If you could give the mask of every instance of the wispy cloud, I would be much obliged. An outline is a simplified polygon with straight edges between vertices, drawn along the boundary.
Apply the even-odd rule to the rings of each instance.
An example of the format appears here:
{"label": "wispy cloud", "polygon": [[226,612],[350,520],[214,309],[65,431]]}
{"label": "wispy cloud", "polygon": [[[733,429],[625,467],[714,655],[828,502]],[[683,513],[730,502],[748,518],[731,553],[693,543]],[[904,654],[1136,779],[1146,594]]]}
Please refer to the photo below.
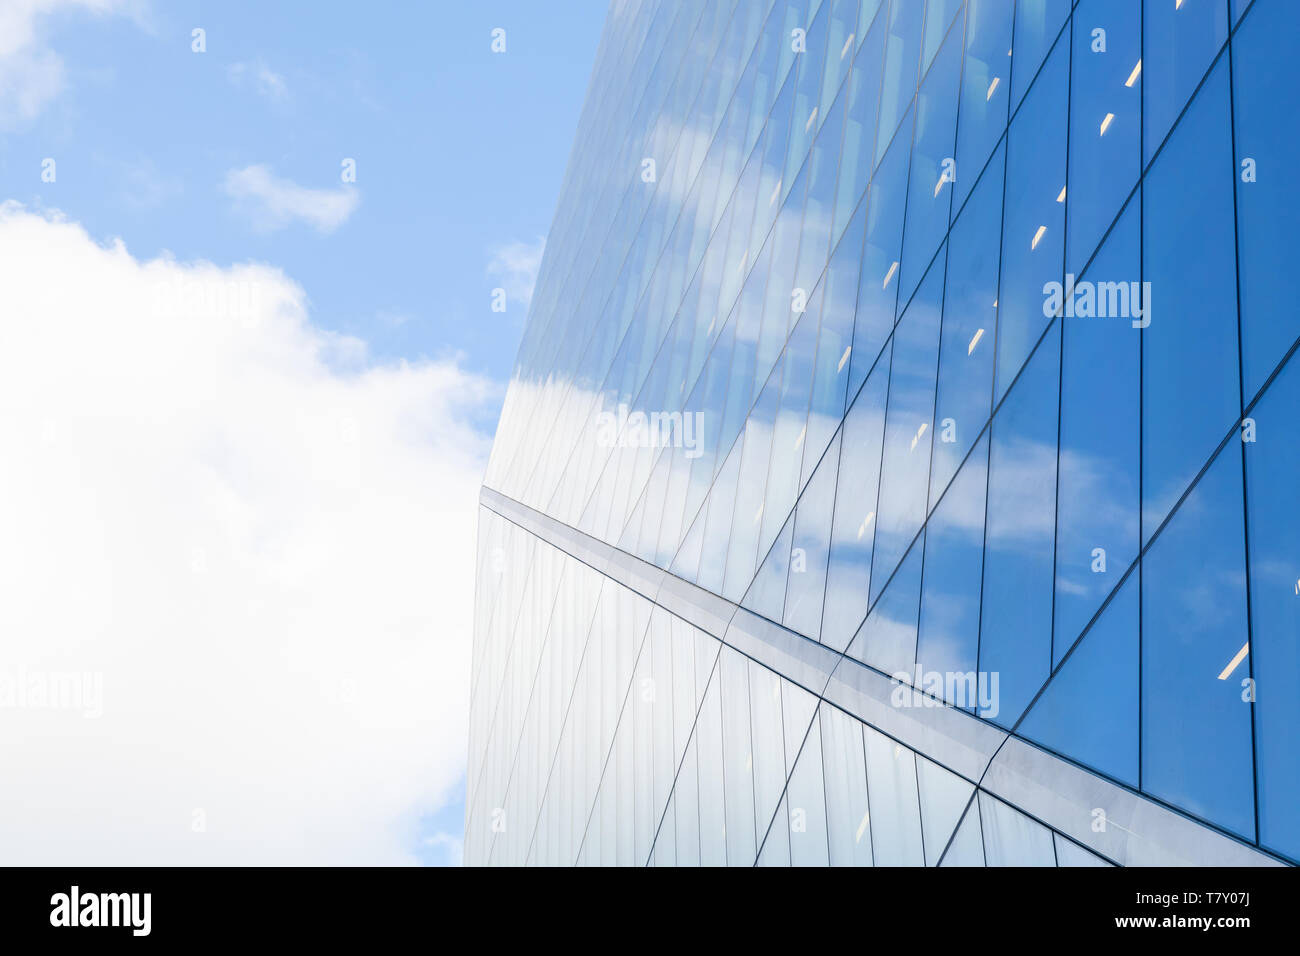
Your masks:
{"label": "wispy cloud", "polygon": [[250,86],[267,99],[277,102],[284,102],[289,96],[288,87],[284,77],[271,69],[264,61],[259,60],[255,62],[239,62],[229,65],[227,72],[231,82],[240,87]]}
{"label": "wispy cloud", "polygon": [[228,171],[223,188],[240,209],[250,216],[256,228],[272,232],[298,222],[308,224],[323,234],[331,233],[345,222],[360,205],[360,195],[356,188],[344,185],[331,189],[314,189],[301,186],[288,179],[277,177],[267,165],[258,164]]}
{"label": "wispy cloud", "polygon": [[85,11],[100,15],[118,13],[139,16],[140,0],[0,0],[0,129],[13,127],[31,120],[62,91],[65,83],[65,68],[62,58],[48,46],[41,33],[41,21],[52,14],[68,11]]}
{"label": "wispy cloud", "polygon": [[545,247],[545,237],[539,237],[532,243],[515,240],[491,249],[491,258],[487,267],[487,275],[500,283],[500,287],[504,289],[509,300],[520,302],[526,307],[530,304]]}

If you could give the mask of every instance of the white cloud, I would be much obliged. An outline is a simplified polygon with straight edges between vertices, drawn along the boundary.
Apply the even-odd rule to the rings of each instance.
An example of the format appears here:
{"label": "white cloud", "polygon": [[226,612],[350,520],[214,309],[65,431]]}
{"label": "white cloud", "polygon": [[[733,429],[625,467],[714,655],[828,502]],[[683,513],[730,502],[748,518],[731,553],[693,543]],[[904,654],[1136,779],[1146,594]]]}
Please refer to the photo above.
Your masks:
{"label": "white cloud", "polygon": [[139,15],[141,0],[0,0],[0,129],[12,127],[31,120],[62,91],[65,83],[64,61],[44,42],[41,32],[42,21],[57,13],[83,11],[101,15],[119,13]]}
{"label": "white cloud", "polygon": [[260,60],[256,62],[237,62],[228,67],[228,74],[234,85],[241,86],[247,82],[252,84],[259,94],[273,101],[284,101],[288,96],[288,88],[284,77],[270,69],[266,63]]}
{"label": "white cloud", "polygon": [[223,188],[240,209],[249,215],[257,228],[268,231],[275,231],[298,221],[308,224],[324,235],[330,233],[346,222],[360,204],[360,196],[355,188],[343,184],[334,189],[311,189],[276,176],[268,166],[258,164],[228,171]]}
{"label": "white cloud", "polygon": [[514,241],[495,247],[491,252],[491,258],[487,267],[487,275],[501,283],[500,288],[504,288],[508,300],[523,303],[526,308],[531,301],[545,247],[545,237],[539,237],[532,243]]}
{"label": "white cloud", "polygon": [[[0,441],[7,464],[0,471],[0,767],[0,840],[6,862],[74,865],[198,863],[404,863],[426,856],[421,825],[464,775],[477,492],[489,440],[465,423],[499,388],[447,362],[374,364],[357,341],[326,336],[310,324],[303,290],[274,268],[135,260],[120,243],[98,245],[76,224],[41,218],[12,203],[0,208]],[[31,695],[50,688],[57,674],[91,675],[90,696],[53,709]]]}
{"label": "white cloud", "polygon": [[423,840],[427,855],[437,858],[442,865],[458,867],[463,864],[463,836],[459,834],[451,834],[444,832],[439,832]]}

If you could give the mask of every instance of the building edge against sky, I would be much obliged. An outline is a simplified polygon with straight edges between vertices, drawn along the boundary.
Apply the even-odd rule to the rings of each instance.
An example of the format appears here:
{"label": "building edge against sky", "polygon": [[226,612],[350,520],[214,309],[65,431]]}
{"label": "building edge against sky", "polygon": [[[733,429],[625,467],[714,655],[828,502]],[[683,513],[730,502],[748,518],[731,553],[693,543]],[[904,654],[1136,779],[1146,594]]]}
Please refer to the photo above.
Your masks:
{"label": "building edge against sky", "polygon": [[1300,32],[1300,6],[1280,0],[685,0],[612,4],[481,495],[465,844],[467,864],[708,865],[1270,865],[1300,860],[1300,755],[1288,740],[1300,717],[1300,419],[1300,315],[1282,286],[1298,251],[1289,164],[1300,138],[1285,111],[1300,78],[1286,39]]}

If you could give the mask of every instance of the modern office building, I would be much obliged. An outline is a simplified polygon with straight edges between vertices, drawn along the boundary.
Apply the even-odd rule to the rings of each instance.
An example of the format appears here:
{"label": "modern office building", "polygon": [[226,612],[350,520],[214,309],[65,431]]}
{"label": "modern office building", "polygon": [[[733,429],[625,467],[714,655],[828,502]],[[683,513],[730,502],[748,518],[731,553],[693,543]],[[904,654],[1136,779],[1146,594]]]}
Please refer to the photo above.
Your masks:
{"label": "modern office building", "polygon": [[1286,864],[1300,857],[1300,391],[1300,311],[1286,289],[1300,252],[1296,234],[1300,4],[1284,0],[618,0],[610,11],[481,496],[465,853],[469,864],[943,865]]}

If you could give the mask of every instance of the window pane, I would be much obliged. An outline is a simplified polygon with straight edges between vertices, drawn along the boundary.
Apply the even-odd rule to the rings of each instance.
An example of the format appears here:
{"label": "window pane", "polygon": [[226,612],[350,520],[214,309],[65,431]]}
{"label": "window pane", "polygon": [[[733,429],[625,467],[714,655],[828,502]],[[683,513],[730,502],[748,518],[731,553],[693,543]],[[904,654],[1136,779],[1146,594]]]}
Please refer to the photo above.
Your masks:
{"label": "window pane", "polygon": [[[1300,203],[1290,169],[1300,150],[1300,127],[1279,113],[1279,105],[1290,101],[1300,81],[1300,62],[1294,54],[1293,38],[1300,34],[1300,3],[1265,3],[1256,8],[1233,39],[1237,165],[1238,260],[1240,271],[1241,329],[1246,402],[1250,402],[1300,332],[1300,310],[1295,309],[1291,275],[1300,252],[1295,223],[1300,219]],[[1248,158],[1255,166],[1248,176],[1242,165]]]}
{"label": "window pane", "polygon": [[925,866],[925,858],[922,842],[915,762],[913,752],[871,728],[863,724],[869,800],[871,810],[870,825],[875,866]]}
{"label": "window pane", "polygon": [[[918,2],[895,2],[890,5],[890,21],[882,86],[880,93],[880,107],[875,158],[878,162],[890,145],[916,89],[924,5]],[[903,140],[907,139],[907,133],[902,133]]]}
{"label": "window pane", "polygon": [[726,825],[724,813],[724,792],[722,730],[723,713],[718,670],[715,665],[696,723],[699,788],[699,817],[701,866],[724,866],[727,861]]}
{"label": "window pane", "polygon": [[904,675],[911,683],[915,659],[918,614],[924,539],[917,541],[892,577],[849,648],[850,655],[889,675]]}
{"label": "window pane", "polygon": [[[931,516],[926,530],[925,563],[917,646],[917,665],[923,676],[932,673],[959,675],[974,674],[977,665],[988,446],[987,438],[983,437]],[[956,698],[948,702],[971,710],[975,705],[966,683],[950,683],[945,679],[945,698],[950,685]]]}
{"label": "window pane", "polygon": [[856,46],[853,35],[858,15],[858,0],[826,0],[830,11],[830,19],[821,96],[821,111],[824,116],[840,89],[840,85],[849,69]]}
{"label": "window pane", "polygon": [[1070,114],[1067,271],[1080,273],[1138,179],[1141,167],[1140,141],[1141,133],[1141,5],[1127,0],[1085,0],[1079,5],[1074,25]]}
{"label": "window pane", "polygon": [[949,181],[955,170],[954,159],[957,100],[961,67],[961,32],[955,30],[948,38],[918,93],[917,114],[912,148],[909,192],[900,293],[907,300],[926,271],[947,230],[952,193]]}
{"label": "window pane", "polygon": [[[1182,3],[1144,3],[1143,62],[1145,105],[1144,164],[1148,164],[1227,38],[1227,9],[1222,0],[1183,0]],[[1206,145],[1218,141],[1200,139]]]}
{"label": "window pane", "polygon": [[1067,101],[1068,87],[1068,48],[1064,43],[1055,49],[1009,130],[1006,182],[1014,187],[1007,190],[1004,212],[997,345],[997,398],[1004,395],[1046,325],[1044,284],[1062,280]]}
{"label": "window pane", "polygon": [[1243,698],[1243,684],[1250,670],[1244,654],[1248,651],[1241,450],[1235,442],[1228,444],[1142,559],[1142,789],[1238,834],[1254,835],[1251,706]]}
{"label": "window pane", "polygon": [[981,707],[981,715],[1011,727],[1048,676],[1051,663],[1051,628],[1058,419],[1059,325],[1054,325],[996,416],[992,428],[979,663],[982,674],[997,675],[999,689],[991,707]]}
{"label": "window pane", "polygon": [[933,447],[929,497],[931,507],[942,493],[989,417],[996,329],[996,308],[1003,185],[1002,152],[1001,146],[952,229],[949,247],[935,418],[938,438]]}
{"label": "window pane", "polygon": [[815,131],[820,110],[820,90],[827,38],[828,11],[823,7],[816,15],[811,25],[806,26],[805,50],[796,55],[796,79],[794,107],[785,171],[785,182],[790,183],[803,164]]}
{"label": "window pane", "polygon": [[819,722],[814,719],[800,750],[789,781],[787,799],[789,812],[791,861],[793,866],[828,866],[828,856],[824,782]]}
{"label": "window pane", "polygon": [[[1140,334],[1125,315],[1109,315],[1139,287],[1140,265],[1139,198],[1135,198],[1078,285],[1073,301],[1075,315],[1064,317],[1056,570],[1056,599],[1053,665],[1059,660],[1136,557],[1139,544],[1139,480]],[[1092,306],[1084,296],[1096,296]]]}
{"label": "window pane", "polygon": [[847,87],[849,97],[836,200],[835,233],[843,232],[848,217],[864,194],[871,173],[879,95],[886,29],[886,17],[882,15],[875,20],[858,50]]}
{"label": "window pane", "polygon": [[974,791],[972,784],[929,760],[918,756],[916,767],[917,771],[926,863],[931,866],[937,865]]}
{"label": "window pane", "polygon": [[1018,732],[1048,748],[1132,786],[1138,786],[1138,664],[1138,575],[1134,573],[1075,647],[1022,722]]}
{"label": "window pane", "polygon": [[991,867],[1020,866],[1055,867],[1056,861],[1052,831],[1003,802],[980,790],[978,798],[987,865]]}
{"label": "window pane", "polygon": [[821,638],[823,643],[837,650],[844,650],[867,611],[884,426],[884,413],[889,363],[887,354],[873,372],[847,415],[844,426]]}
{"label": "window pane", "polygon": [[864,750],[861,723],[838,709],[824,703],[820,707],[821,735],[825,776],[829,861],[831,866],[871,866],[872,860]]}
{"label": "window pane", "polygon": [[858,293],[849,385],[850,399],[874,364],[893,327],[898,307],[898,275],[907,187],[909,141],[896,143],[876,172],[867,195],[867,228]]}
{"label": "window pane", "polygon": [[1055,41],[1070,10],[1070,0],[1018,0],[1016,5],[1012,111],[1017,110],[1031,83],[1039,82],[1035,77],[1045,57]]}
{"label": "window pane", "polygon": [[[1293,356],[1252,414],[1258,424],[1258,441],[1246,444],[1249,515],[1253,675],[1256,682],[1256,746],[1261,842],[1292,857],[1300,857],[1300,815],[1296,811],[1296,795],[1300,790],[1300,749],[1295,746],[1295,733],[1300,724],[1300,696],[1296,692],[1300,668],[1300,510],[1296,506],[1296,492],[1300,485],[1300,365]],[[1246,671],[1244,664],[1232,675],[1237,688]]]}
{"label": "window pane", "polygon": [[1228,95],[1226,64],[1221,62],[1198,94],[1143,184],[1144,282],[1150,282],[1150,325],[1143,330],[1143,539],[1148,539],[1239,415],[1238,352]]}
{"label": "window pane", "polygon": [[966,27],[966,48],[958,128],[957,155],[958,169],[953,206],[954,215],[961,206],[1007,124],[1014,0],[969,0]]}
{"label": "window pane", "polygon": [[944,259],[941,252],[896,329],[891,367],[880,497],[874,551],[871,594],[873,601],[919,529],[925,516],[933,420]]}
{"label": "window pane", "polygon": [[744,448],[740,467],[731,532],[728,547],[723,595],[737,601],[744,593],[753,578],[757,559],[757,550],[767,474],[772,444],[772,433],[779,404],[782,369],[778,366],[773,372],[756,403],[744,430]]}
{"label": "window pane", "polygon": [[830,447],[800,500],[794,520],[794,534],[783,621],[786,626],[815,640],[819,639],[835,496],[835,489],[840,453],[838,436]]}
{"label": "window pane", "polygon": [[807,424],[807,437],[803,447],[801,485],[807,482],[844,415],[850,366],[852,334],[865,221],[865,203],[858,211],[831,258],[824,280],[825,289],[821,304],[822,320],[818,336],[816,366]]}
{"label": "window pane", "polygon": [[[778,675],[750,660],[750,698],[753,756],[754,802],[758,841],[762,843],[785,785],[786,777],[782,724],[781,695],[781,682]],[[784,833],[786,828],[784,819],[778,819],[779,829]]]}
{"label": "window pane", "polygon": [[723,647],[719,663],[722,682],[722,694],[724,790],[726,829],[727,863],[734,866],[752,866],[756,854],[754,823],[753,758],[751,743],[748,660],[731,648]]}

